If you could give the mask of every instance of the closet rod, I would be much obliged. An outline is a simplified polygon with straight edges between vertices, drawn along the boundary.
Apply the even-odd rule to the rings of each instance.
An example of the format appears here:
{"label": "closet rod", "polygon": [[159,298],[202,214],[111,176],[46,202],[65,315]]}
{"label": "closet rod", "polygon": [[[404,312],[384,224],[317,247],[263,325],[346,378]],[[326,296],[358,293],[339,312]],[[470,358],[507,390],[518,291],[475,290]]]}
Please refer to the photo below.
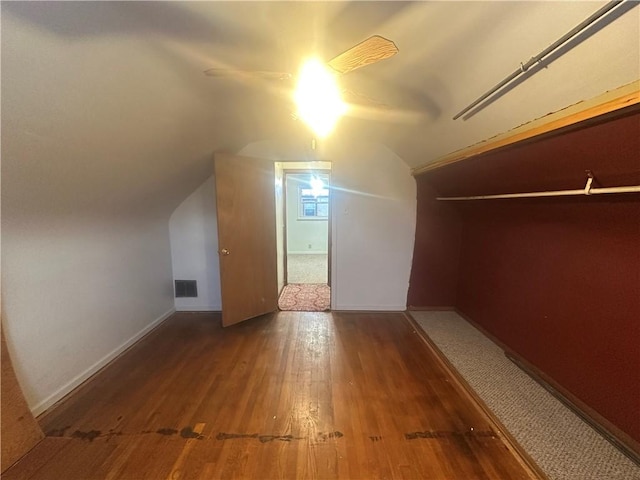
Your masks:
{"label": "closet rod", "polygon": [[525,198],[551,197],[564,196],[586,195],[603,194],[630,193],[640,193],[640,185],[636,186],[611,187],[603,188],[591,188],[591,183],[592,179],[590,178],[587,183],[587,185],[584,189],[534,192],[526,193],[505,194],[487,195],[459,197],[437,197],[436,199],[442,201],[452,201],[475,200],[496,199]]}

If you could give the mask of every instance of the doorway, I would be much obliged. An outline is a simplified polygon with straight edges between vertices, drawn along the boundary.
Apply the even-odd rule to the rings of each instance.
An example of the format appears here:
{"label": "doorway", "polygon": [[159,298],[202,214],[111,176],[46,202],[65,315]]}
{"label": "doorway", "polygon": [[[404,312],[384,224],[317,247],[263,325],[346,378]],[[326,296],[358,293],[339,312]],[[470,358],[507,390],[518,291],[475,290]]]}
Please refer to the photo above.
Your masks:
{"label": "doorway", "polygon": [[330,306],[330,266],[331,184],[330,169],[313,165],[306,168],[290,168],[294,165],[284,164],[287,168],[282,170],[282,196],[281,209],[283,233],[282,237],[283,247],[283,286],[279,304],[280,310],[303,311],[319,311],[328,310]]}

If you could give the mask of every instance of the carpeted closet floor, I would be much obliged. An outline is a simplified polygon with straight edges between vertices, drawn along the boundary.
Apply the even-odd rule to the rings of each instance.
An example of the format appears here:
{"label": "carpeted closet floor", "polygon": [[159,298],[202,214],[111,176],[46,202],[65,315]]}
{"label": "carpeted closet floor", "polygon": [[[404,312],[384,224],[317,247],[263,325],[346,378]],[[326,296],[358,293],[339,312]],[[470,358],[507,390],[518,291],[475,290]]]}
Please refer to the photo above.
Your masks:
{"label": "carpeted closet floor", "polygon": [[414,312],[410,314],[497,417],[551,480],[640,480],[640,468],[506,357],[499,347],[455,312]]}

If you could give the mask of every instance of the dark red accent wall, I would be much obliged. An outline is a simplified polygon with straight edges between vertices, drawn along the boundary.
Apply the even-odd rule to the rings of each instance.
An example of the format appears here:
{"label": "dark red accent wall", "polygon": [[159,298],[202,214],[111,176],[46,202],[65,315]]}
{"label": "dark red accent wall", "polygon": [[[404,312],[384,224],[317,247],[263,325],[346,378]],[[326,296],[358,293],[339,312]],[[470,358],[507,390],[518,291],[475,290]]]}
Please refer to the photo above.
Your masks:
{"label": "dark red accent wall", "polygon": [[445,202],[439,202],[435,200],[437,194],[423,177],[418,177],[417,182],[417,212],[416,233],[413,262],[410,280],[410,285],[417,288],[410,288],[407,301],[408,307],[431,306],[447,307],[455,305],[457,289],[462,226],[462,221],[455,206]]}
{"label": "dark red accent wall", "polygon": [[469,195],[583,188],[587,169],[592,170],[600,186],[640,185],[640,113],[632,110],[607,121],[490,153],[418,176],[418,207],[416,247],[407,304],[417,307],[452,305],[626,434],[640,443],[640,223],[640,194],[517,200],[489,200],[439,205],[434,196]]}

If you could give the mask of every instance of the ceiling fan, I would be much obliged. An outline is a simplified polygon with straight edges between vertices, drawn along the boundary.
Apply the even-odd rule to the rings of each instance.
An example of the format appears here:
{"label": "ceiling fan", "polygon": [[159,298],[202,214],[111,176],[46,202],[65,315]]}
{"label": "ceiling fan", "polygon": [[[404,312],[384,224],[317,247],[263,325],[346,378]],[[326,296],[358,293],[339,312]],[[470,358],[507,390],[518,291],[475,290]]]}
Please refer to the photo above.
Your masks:
{"label": "ceiling fan", "polygon": [[[325,64],[335,76],[341,76],[362,67],[375,63],[393,56],[399,51],[394,42],[378,35],[374,35],[354,46],[330,60]],[[256,78],[265,80],[288,81],[294,80],[294,75],[288,72],[234,69],[230,68],[212,68],[204,71],[207,76],[246,79]],[[383,104],[358,93],[350,91],[344,91],[345,101],[379,107],[383,107]]]}

